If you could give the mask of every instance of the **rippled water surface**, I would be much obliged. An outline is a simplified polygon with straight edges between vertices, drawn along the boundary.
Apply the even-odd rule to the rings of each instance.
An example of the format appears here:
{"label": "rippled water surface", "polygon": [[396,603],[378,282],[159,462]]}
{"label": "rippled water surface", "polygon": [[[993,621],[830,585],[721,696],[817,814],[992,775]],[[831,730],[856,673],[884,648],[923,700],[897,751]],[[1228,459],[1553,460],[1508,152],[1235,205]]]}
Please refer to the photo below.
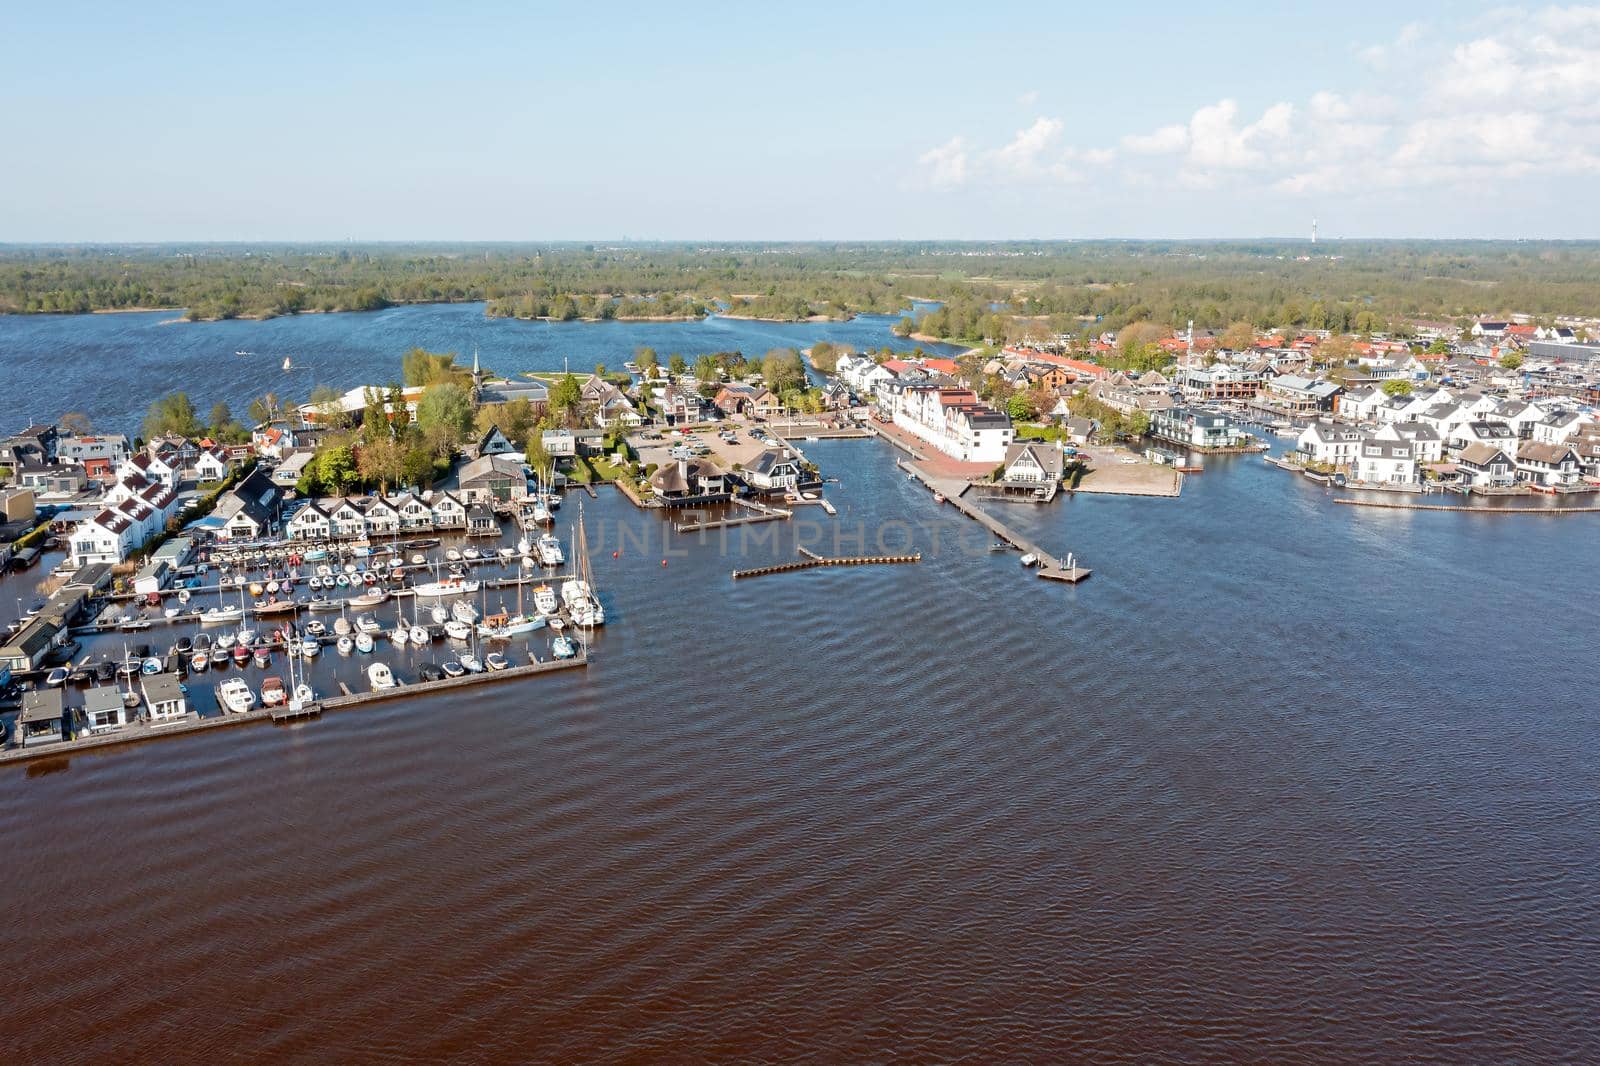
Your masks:
{"label": "rippled water surface", "polygon": [[[1600,948],[1595,595],[1587,574],[1598,534],[1587,518],[1501,518],[1349,509],[1253,459],[1213,461],[1177,501],[1084,497],[1005,511],[1051,549],[1077,551],[1096,576],[1074,589],[1035,579],[896,470],[885,444],[842,440],[805,446],[831,475],[840,518],[750,527],[758,541],[675,538],[608,490],[586,504],[609,621],[589,669],[341,713],[298,727],[251,726],[0,773],[6,913],[1,939],[9,1060],[462,1059],[813,1061],[1593,1061]],[[921,548],[921,564],[822,570],[733,582],[732,568],[792,556],[793,540],[876,551]]]}

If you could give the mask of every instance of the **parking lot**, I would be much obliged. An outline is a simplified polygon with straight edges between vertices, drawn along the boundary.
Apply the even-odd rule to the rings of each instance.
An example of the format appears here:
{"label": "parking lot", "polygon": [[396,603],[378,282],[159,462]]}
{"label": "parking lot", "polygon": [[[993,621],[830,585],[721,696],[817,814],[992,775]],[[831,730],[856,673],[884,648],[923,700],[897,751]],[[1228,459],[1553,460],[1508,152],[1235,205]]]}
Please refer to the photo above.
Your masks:
{"label": "parking lot", "polygon": [[765,432],[758,426],[752,427],[729,422],[719,426],[688,431],[681,435],[674,435],[672,430],[638,432],[629,437],[629,442],[637,453],[642,464],[661,466],[676,460],[672,453],[675,448],[687,448],[692,452],[705,448],[704,455],[726,471],[736,465],[747,466],[765,449],[773,446],[754,434]]}

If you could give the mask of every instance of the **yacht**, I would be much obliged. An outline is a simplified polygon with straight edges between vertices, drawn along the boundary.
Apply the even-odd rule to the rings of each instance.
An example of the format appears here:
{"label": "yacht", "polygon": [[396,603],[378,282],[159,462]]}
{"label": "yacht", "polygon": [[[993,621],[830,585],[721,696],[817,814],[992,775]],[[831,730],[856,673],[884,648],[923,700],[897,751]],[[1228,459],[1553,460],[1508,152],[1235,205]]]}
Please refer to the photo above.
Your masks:
{"label": "yacht", "polygon": [[445,634],[452,639],[465,641],[470,639],[474,630],[471,624],[455,619],[445,623]]}
{"label": "yacht", "polygon": [[201,624],[207,626],[231,623],[240,621],[243,617],[243,612],[241,608],[228,606],[211,608],[200,617]]}
{"label": "yacht", "polygon": [[576,656],[576,647],[572,640],[564,635],[558,635],[552,642],[552,651],[557,659],[568,659]]}
{"label": "yacht", "polygon": [[354,642],[356,650],[362,653],[370,653],[374,650],[375,644],[374,640],[371,634],[365,631],[361,631],[356,637]]}
{"label": "yacht", "polygon": [[382,662],[374,662],[367,669],[367,674],[372,691],[380,691],[395,688],[396,682],[388,665]]}
{"label": "yacht", "polygon": [[238,678],[230,678],[219,686],[216,691],[218,700],[227,711],[240,714],[249,712],[256,704],[256,697],[246,682]]}
{"label": "yacht", "polygon": [[543,627],[545,623],[544,618],[522,615],[507,616],[493,624],[486,624],[479,627],[479,634],[489,640],[505,640]]}
{"label": "yacht", "polygon": [[481,583],[475,580],[468,580],[453,577],[442,580],[415,585],[412,590],[416,596],[426,598],[438,598],[446,596],[476,593],[481,587]]}
{"label": "yacht", "polygon": [[452,619],[470,624],[476,623],[479,619],[479,613],[472,603],[465,600],[458,600],[451,604],[450,613]]}
{"label": "yacht", "polygon": [[554,589],[550,585],[542,584],[535,588],[533,593],[535,609],[542,615],[552,615],[560,608]]}
{"label": "yacht", "polygon": [[362,615],[357,617],[355,623],[355,627],[360,634],[373,635],[379,633],[382,628],[381,624],[374,618],[369,615]]}
{"label": "yacht", "polygon": [[559,566],[566,560],[559,541],[552,535],[546,534],[538,539],[537,547],[540,560],[543,565],[549,567]]}
{"label": "yacht", "polygon": [[270,707],[281,705],[287,701],[287,691],[281,677],[273,676],[265,679],[261,687],[261,702],[263,706]]}
{"label": "yacht", "polygon": [[301,652],[304,657],[309,658],[315,657],[320,653],[321,645],[318,639],[311,637],[306,637],[301,644]]}
{"label": "yacht", "polygon": [[411,643],[421,646],[425,646],[431,642],[431,636],[425,628],[419,624],[413,623],[410,627],[409,632],[409,636]]}

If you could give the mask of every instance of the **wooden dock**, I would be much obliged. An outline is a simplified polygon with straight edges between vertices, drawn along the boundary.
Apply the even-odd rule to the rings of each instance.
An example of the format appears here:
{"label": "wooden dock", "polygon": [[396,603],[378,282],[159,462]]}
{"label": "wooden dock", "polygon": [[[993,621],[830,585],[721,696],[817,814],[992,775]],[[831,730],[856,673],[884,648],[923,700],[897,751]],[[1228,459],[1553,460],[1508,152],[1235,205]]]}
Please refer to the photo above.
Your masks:
{"label": "wooden dock", "polygon": [[1091,576],[1092,571],[1074,563],[1069,566],[1066,560],[1044,550],[1036,544],[1023,537],[1001,521],[961,497],[967,485],[963,482],[945,482],[934,478],[906,460],[897,460],[897,465],[911,474],[931,489],[944,495],[949,504],[990,531],[994,536],[1027,554],[1033,554],[1038,560],[1037,577],[1075,584]]}
{"label": "wooden dock", "polygon": [[674,523],[674,533],[686,534],[779,520],[785,520],[792,517],[792,511],[774,507],[750,501],[736,499],[730,502],[753,512],[742,516],[719,519],[706,519],[684,523]]}
{"label": "wooden dock", "polygon": [[75,754],[254,723],[313,717],[325,711],[357,708],[375,703],[432,694],[441,691],[587,666],[590,660],[586,653],[570,659],[534,662],[500,671],[489,671],[429,682],[416,682],[399,685],[393,689],[369,692],[353,692],[341,682],[342,695],[330,697],[297,712],[287,712],[287,708],[256,708],[244,714],[222,712],[205,718],[193,712],[186,718],[170,724],[152,726],[141,722],[116,730],[33,747],[0,750],[0,766],[70,756]]}
{"label": "wooden dock", "polygon": [[793,562],[733,571],[731,576],[736,579],[792,572],[820,567],[915,563],[921,560],[921,552],[907,555],[838,557],[824,557],[799,546],[797,550],[802,558]]}

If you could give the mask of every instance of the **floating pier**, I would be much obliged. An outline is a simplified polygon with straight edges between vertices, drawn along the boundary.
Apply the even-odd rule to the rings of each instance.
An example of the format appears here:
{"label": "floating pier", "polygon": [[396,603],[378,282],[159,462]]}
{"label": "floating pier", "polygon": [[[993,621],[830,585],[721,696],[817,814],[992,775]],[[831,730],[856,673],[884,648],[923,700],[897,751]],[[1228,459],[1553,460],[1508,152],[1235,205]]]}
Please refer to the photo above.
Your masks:
{"label": "floating pier", "polygon": [[1092,571],[1075,564],[1069,566],[1065,560],[1050,553],[1018,534],[1003,522],[961,498],[967,486],[965,482],[944,482],[934,478],[912,464],[903,460],[897,460],[897,465],[920,480],[929,488],[944,495],[949,503],[966,516],[978,522],[998,538],[1027,554],[1033,554],[1038,560],[1037,577],[1075,584],[1091,576]]}
{"label": "floating pier", "polygon": [[571,659],[539,661],[498,671],[488,671],[434,681],[399,684],[393,689],[354,693],[342,682],[338,683],[343,695],[327,698],[293,713],[283,708],[256,707],[243,715],[224,711],[204,718],[191,710],[189,717],[167,724],[153,726],[140,722],[116,730],[32,747],[0,749],[0,765],[71,756],[78,753],[243,725],[248,723],[311,717],[324,711],[356,708],[379,702],[430,694],[446,690],[587,666],[589,660],[586,652]]}
{"label": "floating pier", "polygon": [[915,563],[921,560],[921,552],[908,555],[839,557],[832,558],[821,556],[800,546],[798,551],[803,558],[793,562],[742,570],[733,571],[732,576],[734,580],[772,574],[793,572],[820,567]]}
{"label": "floating pier", "polygon": [[735,505],[744,507],[753,513],[740,516],[720,519],[704,519],[692,522],[674,524],[674,533],[685,534],[778,520],[785,520],[792,517],[792,511],[774,507],[750,501],[737,499],[730,502]]}

